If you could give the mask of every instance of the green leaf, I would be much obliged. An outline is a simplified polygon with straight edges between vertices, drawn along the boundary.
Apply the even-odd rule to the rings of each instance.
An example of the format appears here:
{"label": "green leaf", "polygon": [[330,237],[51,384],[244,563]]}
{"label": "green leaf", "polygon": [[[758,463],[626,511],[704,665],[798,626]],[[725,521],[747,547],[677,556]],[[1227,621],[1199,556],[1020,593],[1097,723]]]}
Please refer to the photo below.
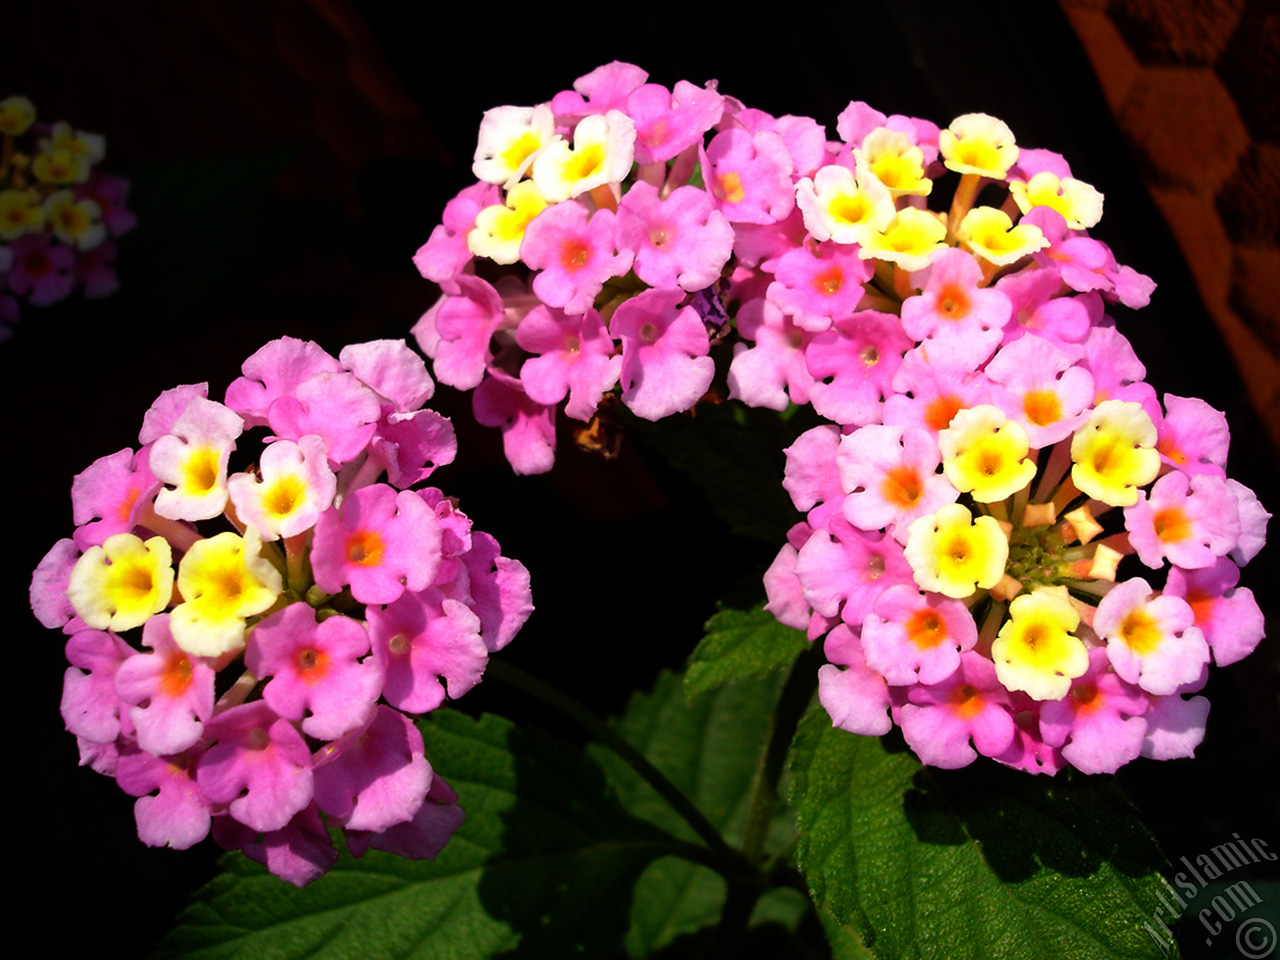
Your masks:
{"label": "green leaf", "polygon": [[[781,675],[724,685],[691,705],[684,699],[680,676],[664,672],[651,693],[636,695],[616,725],[620,732],[689,797],[731,844],[740,840],[750,798],[752,782],[765,745],[769,718],[785,677]],[[645,957],[676,939],[718,921],[727,886],[713,870],[678,858],[663,858],[650,865],[637,881],[626,945],[631,957]],[[684,822],[627,764],[600,749],[596,754],[626,809],[675,835],[694,840],[695,835]],[[808,905],[785,891],[775,891],[761,900],[754,915],[756,921],[775,921],[793,926]],[[795,835],[791,819],[781,807],[771,827],[767,849],[778,849]]]}
{"label": "green leaf", "polygon": [[685,678],[685,695],[692,698],[737,678],[762,676],[790,665],[809,645],[803,632],[780,624],[772,614],[759,606],[747,611],[723,609],[714,614],[705,626],[706,633],[691,658]]}
{"label": "green leaf", "polygon": [[801,725],[793,756],[792,796],[802,833],[797,855],[817,903],[829,910],[836,925],[852,925],[874,958],[934,957],[959,960],[1165,957],[1175,955],[1151,916],[1160,905],[1162,853],[1111,778],[1061,774],[1054,778],[1034,776],[982,761],[958,772],[926,768],[896,739],[859,737],[834,728],[822,709],[814,709]]}
{"label": "green leaf", "polygon": [[697,484],[709,499],[715,513],[738,535],[762,540],[776,547],[785,542],[786,533],[800,517],[781,485],[785,468],[784,450],[794,439],[794,428],[774,412],[733,403],[698,405],[695,416],[673,415],[656,424],[625,414],[629,430]]}
{"label": "green leaf", "polygon": [[372,851],[358,861],[345,856],[329,874],[301,891],[281,881],[239,855],[226,857],[227,870],[202,890],[158,949],[157,958],[315,960],[399,958],[604,957],[619,955],[632,885],[643,866],[672,849],[669,839],[623,812],[607,791],[599,770],[575,749],[491,715],[475,720],[454,712],[442,712],[421,725],[432,766],[456,789],[468,818],[435,863],[413,862]]}

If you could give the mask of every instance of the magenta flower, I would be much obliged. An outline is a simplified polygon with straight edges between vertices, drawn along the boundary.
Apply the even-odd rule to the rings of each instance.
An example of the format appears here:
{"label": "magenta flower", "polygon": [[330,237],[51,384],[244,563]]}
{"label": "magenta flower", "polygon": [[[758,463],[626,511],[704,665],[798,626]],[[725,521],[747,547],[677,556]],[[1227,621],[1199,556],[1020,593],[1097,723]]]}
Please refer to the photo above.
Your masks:
{"label": "magenta flower", "polygon": [[1197,569],[1209,566],[1234,548],[1240,533],[1239,515],[1235,497],[1223,478],[1208,474],[1198,474],[1191,477],[1180,471],[1173,471],[1158,479],[1148,494],[1141,496],[1136,504],[1125,508],[1125,522],[1130,534],[1130,541],[1142,561],[1149,567],[1159,568],[1166,558],[1175,565],[1187,569]]}
{"label": "magenta flower", "polygon": [[842,437],[836,457],[843,489],[848,492],[843,504],[843,514],[855,526],[865,530],[885,529],[900,543],[906,544],[908,529],[913,521],[955,501],[959,494],[944,476],[937,473],[941,460],[936,442],[924,429],[875,424],[862,427]]}
{"label": "magenta flower", "polygon": [[615,238],[615,214],[609,210],[599,210],[592,214],[579,202],[563,202],[547,208],[528,225],[520,249],[521,259],[531,268],[541,271],[533,279],[533,291],[547,305],[561,308],[568,314],[580,314],[590,308],[606,280],[626,273],[631,266],[634,255],[631,250],[618,250]]}
{"label": "magenta flower", "polygon": [[302,736],[288,720],[278,717],[263,700],[230,708],[210,719],[205,728],[205,737],[213,744],[198,761],[195,778],[203,794],[214,804],[228,804],[228,812],[236,821],[259,832],[279,831],[312,802],[313,790],[312,757]]}
{"label": "magenta flower", "polygon": [[76,254],[71,247],[55,243],[52,235],[46,232],[22,235],[9,246],[13,263],[6,276],[9,289],[35,306],[48,306],[68,296],[74,288],[76,281]]}
{"label": "magenta flower", "polygon": [[784,219],[795,206],[795,194],[791,179],[792,165],[786,142],[776,133],[765,130],[754,132],[735,126],[717,134],[705,148],[703,164],[704,178],[722,213],[732,222],[767,224]]}
{"label": "magenta flower", "polygon": [[623,341],[621,376],[624,402],[638,415],[646,419],[655,420],[692,406],[707,390],[714,374],[714,363],[707,355],[710,343],[706,328],[693,306],[680,306],[684,296],[681,290],[655,289],[637,295],[620,306],[610,322],[611,333]]}
{"label": "magenta flower", "polygon": [[107,457],[100,458],[74,478],[72,484],[73,519],[77,526],[74,537],[76,543],[82,550],[103,543],[108,536],[132,530],[150,504],[160,484],[148,467],[148,455],[127,448]]}
{"label": "magenta flower", "polygon": [[473,410],[477,421],[483,425],[501,428],[505,456],[516,474],[538,474],[550,470],[554,461],[555,443],[554,407],[537,403],[528,396],[519,380],[500,370],[490,371],[473,395]]}
{"label": "magenta flower", "polygon": [[806,350],[806,360],[809,371],[818,381],[811,389],[812,404],[819,414],[840,424],[857,425],[881,422],[881,403],[892,393],[890,385],[894,374],[911,345],[897,318],[877,311],[865,310],[836,322],[833,328],[817,335]]}
{"label": "magenta flower", "polygon": [[412,821],[425,802],[432,779],[432,770],[424,755],[422,735],[407,717],[383,704],[371,710],[366,721],[342,738],[327,745],[317,754],[314,770],[316,805],[329,817],[336,819],[346,831],[375,833]]}
{"label": "magenta flower", "polygon": [[436,709],[444,700],[446,692],[454,699],[460,696],[481,680],[489,653],[479,633],[480,619],[463,603],[446,597],[435,589],[418,593],[408,593],[383,609],[371,608],[368,613],[375,660],[384,674],[383,695],[392,706],[413,713],[421,713]]}
{"label": "magenta flower", "polygon": [[520,380],[528,397],[537,403],[552,407],[567,396],[566,415],[580,420],[589,420],[596,410],[603,395],[617,382],[622,362],[621,357],[614,355],[614,343],[598,313],[592,308],[576,317],[543,305],[531,311],[522,321],[516,335],[516,342],[532,356],[523,363],[520,372]]}
{"label": "magenta flower", "polygon": [[140,841],[150,846],[165,846],[180,850],[188,849],[208,836],[212,819],[210,804],[194,780],[193,769],[196,758],[188,754],[181,757],[160,757],[131,747],[121,754],[116,769],[117,782],[125,793],[139,798],[135,804],[135,817]]}
{"label": "magenta flower", "polygon": [[635,158],[637,163],[646,164],[664,163],[688,148],[701,142],[702,136],[720,121],[724,108],[724,99],[714,88],[714,83],[702,88],[681,79],[670,92],[660,84],[644,84],[631,91],[626,98],[626,111],[633,119],[636,129]]}
{"label": "magenta flower", "polygon": [[271,405],[279,398],[290,395],[305,382],[318,374],[339,372],[343,369],[338,361],[313,342],[284,337],[267,343],[245,361],[241,368],[243,376],[232,382],[226,391],[226,404],[242,416],[248,426],[265,426]]}
{"label": "magenta flower", "polygon": [[784,253],[776,263],[775,282],[768,287],[768,299],[790,316],[795,324],[807,331],[819,332],[830,328],[833,322],[854,313],[866,293],[862,285],[872,278],[873,267],[867,260],[859,256],[856,245],[828,242],[802,246]]}
{"label": "magenta flower", "polygon": [[754,344],[740,343],[734,345],[734,357],[728,372],[730,396],[752,406],[783,411],[791,401],[798,404],[807,403],[814,380],[805,363],[805,350],[813,335],[795,325],[792,319],[773,303],[756,297],[740,306],[737,318],[738,331],[743,339]]}
{"label": "magenta flower", "polygon": [[335,740],[360,724],[378,696],[383,678],[372,660],[359,660],[370,652],[369,637],[361,623],[345,616],[332,616],[317,624],[314,611],[309,605],[294,603],[259,622],[249,638],[245,652],[245,665],[256,678],[271,678],[263,690],[263,701],[282,717],[300,723],[304,734],[322,740]]}
{"label": "magenta flower", "polygon": [[1143,715],[1148,710],[1149,700],[1139,689],[1109,670],[1107,650],[1095,647],[1089,654],[1090,666],[1086,673],[1072,682],[1071,689],[1066,697],[1042,705],[1040,716],[1040,729],[1046,744],[1061,748],[1063,758],[1085,773],[1113,773],[1121,766],[1136,758],[1142,751],[1148,727]]}
{"label": "magenta flower", "polygon": [[1194,570],[1184,570],[1176,566],[1170,568],[1164,594],[1183,599],[1193,610],[1195,625],[1203,634],[1218,665],[1223,666],[1239,661],[1253,651],[1264,635],[1265,621],[1252,590],[1237,586],[1240,575],[1239,568],[1229,558],[1219,558],[1212,565]]}
{"label": "magenta flower", "polygon": [[332,507],[319,516],[315,528],[312,563],[317,585],[332,595],[349,585],[353,596],[361,603],[380,604],[394,602],[406,589],[416,591],[429,586],[439,568],[441,532],[433,511],[412,491],[398,492],[383,483],[355,490],[339,507]]}
{"label": "magenta flower", "polygon": [[153,652],[134,654],[121,664],[116,674],[116,692],[124,702],[132,705],[129,711],[140,749],[155,756],[167,756],[180,753],[195,745],[201,738],[205,721],[213,715],[215,670],[199,657],[195,657],[178,647],[169,628],[169,616],[161,615],[149,619],[143,627],[142,642]]}
{"label": "magenta flower", "polygon": [[829,662],[819,669],[819,698],[835,726],[851,732],[866,735],[881,735],[893,728],[889,713],[892,701],[889,689],[883,677],[867,666],[858,634],[844,624],[839,624],[827,635],[823,650]]}
{"label": "magenta flower", "polygon": [[949,769],[966,766],[980,754],[998,758],[1014,742],[1015,726],[1010,707],[1010,695],[996,677],[994,665],[985,657],[973,652],[961,654],[959,667],[950,677],[936,684],[913,686],[908,693],[909,702],[899,708],[904,738],[924,763]]}
{"label": "magenta flower", "polygon": [[903,301],[901,318],[903,330],[913,339],[947,351],[959,362],[974,366],[984,363],[1001,341],[1003,327],[1013,313],[1009,298],[999,290],[979,287],[983,272],[975,259],[956,247],[943,251],[932,258],[927,268],[912,274],[912,282],[923,287],[921,294]]}
{"label": "magenta flower", "polygon": [[907,686],[915,683],[938,684],[951,676],[960,666],[961,654],[975,645],[978,639],[977,628],[963,603],[935,593],[923,593],[912,584],[896,584],[878,596],[863,624],[861,637],[867,665],[881,674],[890,685]]}
{"label": "magenta flower", "polygon": [[634,268],[640,279],[654,287],[680,287],[691,292],[708,286],[718,278],[732,251],[735,231],[706,192],[690,186],[679,187],[663,199],[651,184],[639,182],[621,200],[618,213],[618,243],[635,251]]}

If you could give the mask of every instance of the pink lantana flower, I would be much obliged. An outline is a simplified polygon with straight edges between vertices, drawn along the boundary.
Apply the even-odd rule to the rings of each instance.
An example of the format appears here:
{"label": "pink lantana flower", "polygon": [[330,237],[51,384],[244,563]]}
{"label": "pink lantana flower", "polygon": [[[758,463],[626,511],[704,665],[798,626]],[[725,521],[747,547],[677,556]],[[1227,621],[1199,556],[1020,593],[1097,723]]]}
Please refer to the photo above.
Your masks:
{"label": "pink lantana flower", "polygon": [[815,381],[805,362],[805,349],[813,335],[800,327],[774,303],[762,298],[755,298],[740,306],[737,317],[737,331],[748,343],[734,344],[734,355],[727,377],[731,397],[742,401],[748,405],[782,411],[790,403],[803,404],[808,402],[810,391]]}
{"label": "pink lantana flower", "polygon": [[1231,559],[1223,557],[1206,567],[1195,570],[1184,570],[1175,566],[1170,569],[1164,591],[1166,595],[1183,598],[1194,612],[1196,627],[1202,631],[1218,665],[1223,666],[1239,661],[1253,651],[1264,635],[1265,620],[1251,589],[1237,586],[1241,571]]}
{"label": "pink lantana flower", "polygon": [[475,226],[476,218],[480,211],[498,202],[500,194],[498,187],[492,184],[481,182],[465,188],[445,206],[441,223],[435,227],[429,239],[415,254],[413,261],[423,277],[440,285],[443,291],[450,294],[457,292],[455,278],[471,260],[473,256],[467,242],[468,235]]}
{"label": "pink lantana flower", "polygon": [[693,306],[678,306],[685,297],[682,290],[654,289],[641,293],[619,306],[610,322],[610,333],[622,340],[622,365],[620,375],[624,401],[637,415],[651,421],[691,407],[707,390],[714,374],[714,363],[708,354],[710,343],[706,328]]}
{"label": "pink lantana flower", "polygon": [[316,804],[326,815],[337,820],[345,831],[378,832],[411,821],[424,803],[433,778],[432,770],[424,755],[422,735],[407,717],[384,704],[371,709],[366,721],[342,738],[327,745],[317,754],[314,770]]}
{"label": "pink lantana flower", "polygon": [[126,448],[106,457],[100,458],[75,477],[72,482],[73,519],[77,526],[74,536],[75,542],[82,550],[103,543],[107,537],[132,530],[148,507],[160,485],[148,466],[149,455]]}
{"label": "pink lantana flower", "polygon": [[202,735],[204,722],[213,715],[215,670],[208,664],[178,647],[169,628],[169,615],[159,615],[148,620],[142,630],[142,643],[153,652],[135,654],[122,664],[116,674],[116,690],[123,701],[132,705],[129,711],[140,749],[158,757],[177,754],[195,745]]}
{"label": "pink lantana flower", "polygon": [[75,287],[76,254],[72,248],[54,242],[52,235],[46,232],[27,234],[18,238],[9,247],[12,264],[6,276],[9,289],[35,306],[48,306],[67,297]]}
{"label": "pink lantana flower", "polygon": [[215,804],[227,804],[230,816],[240,823],[259,832],[279,831],[312,802],[313,791],[312,756],[301,734],[291,723],[275,714],[264,701],[255,701],[219,713],[206,724],[205,737],[213,744],[201,758],[196,769],[196,780],[203,794]]}
{"label": "pink lantana flower", "polygon": [[805,597],[817,612],[827,617],[838,617],[852,626],[860,626],[871,611],[878,596],[893,585],[912,582],[911,568],[897,542],[886,535],[865,532],[853,527],[840,516],[830,518],[827,530],[816,530],[800,550],[795,570],[805,586]]}
{"label": "pink lantana flower", "polygon": [[441,532],[434,513],[417,494],[407,491],[398,492],[386,484],[376,484],[357,490],[338,507],[330,507],[316,521],[312,561],[317,586],[333,595],[349,585],[353,597],[361,603],[382,604],[396,600],[405,590],[423,590],[431,584],[439,567]]}
{"label": "pink lantana flower", "polygon": [[958,669],[962,653],[975,645],[978,638],[976,625],[963,603],[938,594],[922,592],[912,584],[896,584],[878,596],[863,624],[861,634],[868,666],[880,673],[891,686],[907,686],[915,683],[934,684],[942,682]]}
{"label": "pink lantana flower", "polygon": [[552,406],[568,396],[565,412],[568,416],[581,420],[589,420],[596,410],[603,395],[616,384],[623,360],[614,354],[614,343],[598,313],[593,308],[575,317],[545,306],[538,306],[525,317],[517,331],[516,340],[520,347],[533,355],[521,365],[520,379],[529,398],[537,403]]}
{"label": "pink lantana flower", "polygon": [[1072,358],[1049,341],[1033,335],[1027,335],[1000,349],[985,367],[984,374],[1001,388],[993,393],[993,402],[1024,428],[1032,448],[1039,449],[1052,445],[1072,434],[1087,419],[1094,393],[1094,383],[1091,374],[1074,363]]}
{"label": "pink lantana flower", "polygon": [[1230,438],[1230,431],[1224,414],[1198,398],[1187,398],[1164,394],[1165,416],[1154,418],[1158,434],[1156,448],[1161,454],[1163,462],[1189,474],[1206,473],[1224,476]]}
{"label": "pink lantana flower", "polygon": [[847,624],[838,624],[827,636],[824,643],[824,653],[829,662],[819,669],[819,700],[831,717],[834,726],[857,734],[878,736],[888,732],[893,726],[889,713],[892,701],[888,686],[881,675],[867,666],[860,638]]}
{"label": "pink lantana flower", "polygon": [[618,250],[615,234],[615,214],[606,208],[590,214],[581,203],[565,202],[547,208],[527,226],[520,250],[521,258],[530,268],[541,271],[533,279],[533,292],[547,305],[561,308],[568,314],[582,314],[590,307],[608,279],[625,274],[630,268],[634,254],[630,249]]}
{"label": "pink lantana flower", "polygon": [[873,266],[858,255],[856,246],[828,242],[804,246],[787,252],[778,260],[775,270],[776,281],[768,287],[768,299],[790,315],[795,325],[808,331],[819,332],[830,328],[834,320],[843,318],[855,312],[865,293],[862,285],[872,278]]}
{"label": "pink lantana flower", "polygon": [[959,667],[950,677],[935,684],[914,686],[908,692],[908,702],[901,707],[899,712],[904,738],[924,763],[949,769],[966,766],[980,754],[996,758],[1006,752],[1014,740],[1015,731],[1010,694],[998,680],[992,662],[979,654],[970,651],[961,654]]}
{"label": "pink lantana flower", "polygon": [[416,593],[408,593],[383,609],[372,608],[368,611],[374,658],[384,675],[383,697],[393,706],[414,714],[436,709],[443,703],[446,692],[453,698],[460,696],[481,680],[487,661],[488,650],[480,636],[480,620],[465,604],[446,597],[437,589]]}
{"label": "pink lantana flower", "polygon": [[382,677],[372,660],[359,660],[370,652],[370,640],[363,626],[352,618],[336,615],[317,623],[314,610],[308,604],[294,603],[259,622],[247,640],[244,664],[256,678],[271,678],[263,690],[263,701],[282,717],[299,723],[304,734],[323,740],[336,740],[361,722],[379,695]]}
{"label": "pink lantana flower", "polygon": [[492,369],[473,393],[473,411],[477,421],[485,426],[499,427],[502,431],[504,453],[514,472],[523,475],[543,473],[551,469],[554,462],[555,444],[554,407],[538,403],[527,395],[520,380],[500,370]]}
{"label": "pink lantana flower", "polygon": [[850,522],[864,530],[886,529],[899,543],[906,544],[909,526],[916,519],[955,501],[960,494],[938,470],[941,458],[936,442],[921,428],[873,424],[862,427],[842,437],[836,459],[843,489],[848,492],[843,505],[843,513]]}
{"label": "pink lantana flower", "polygon": [[299,385],[289,394],[274,401],[268,413],[268,424],[277,437],[297,441],[308,435],[317,435],[322,441],[328,458],[338,464],[351,462],[363,453],[374,436],[382,412],[377,395],[355,375],[342,371],[317,373]]}
{"label": "pink lantana flower", "polygon": [[679,287],[690,292],[706,287],[718,278],[732,251],[734,236],[733,228],[706,192],[691,186],[679,187],[664,198],[648,183],[638,182],[623,197],[618,207],[617,240],[620,247],[634,251],[634,269],[639,278],[652,287]]}
{"label": "pink lantana flower", "polygon": [[1116,585],[1098,605],[1092,626],[1099,636],[1107,640],[1106,652],[1115,671],[1123,679],[1150,693],[1161,695],[1171,694],[1179,687],[1196,679],[1209,659],[1210,651],[1202,633],[1195,625],[1195,616],[1190,606],[1182,599],[1172,595],[1155,595],[1145,579],[1135,578]]}
{"label": "pink lantana flower", "polygon": [[721,211],[732,222],[768,224],[785,218],[795,206],[795,195],[791,180],[792,165],[785,141],[776,133],[767,131],[751,132],[740,127],[733,127],[717,134],[705,149],[703,167],[705,180]]}
{"label": "pink lantana flower", "polygon": [[1199,569],[1210,565],[1233,549],[1240,534],[1240,525],[1236,499],[1222,477],[1202,473],[1192,477],[1180,471],[1174,471],[1159,478],[1147,493],[1143,492],[1135,505],[1125,507],[1125,522],[1130,534],[1130,542],[1146,566],[1158,569],[1166,558],[1175,565],[1187,569]]}
{"label": "pink lantana flower", "polygon": [[1045,743],[1061,749],[1064,758],[1083,773],[1112,773],[1141,754],[1148,723],[1143,717],[1149,707],[1149,699],[1143,692],[1110,669],[1111,663],[1106,649],[1094,648],[1089,651],[1089,668],[1084,675],[1073,680],[1068,694],[1060,700],[1046,702],[1041,707],[1039,724]]}
{"label": "pink lantana flower", "polygon": [[265,344],[242,364],[242,376],[231,383],[226,390],[226,404],[243,418],[247,427],[266,425],[269,409],[277,399],[292,394],[302,383],[321,373],[337,372],[342,369],[340,362],[312,341],[305,341],[290,337],[283,337]]}
{"label": "pink lantana flower", "polygon": [[880,422],[881,404],[892,392],[890,384],[903,356],[912,345],[896,317],[878,311],[864,310],[836,322],[833,328],[817,335],[806,350],[806,366],[817,381],[811,389],[811,400],[817,413],[840,424],[857,425]]}
{"label": "pink lantana flower", "polygon": [[998,289],[980,287],[983,271],[974,259],[959,249],[950,248],[934,256],[927,268],[911,275],[912,283],[922,287],[922,293],[903,301],[901,318],[903,330],[913,339],[945,351],[959,362],[976,367],[989,358],[1001,340],[1003,327],[1010,317],[1012,308],[1008,297]]}
{"label": "pink lantana flower", "polygon": [[122,752],[116,768],[116,781],[125,793],[139,798],[134,807],[139,839],[148,846],[169,847],[179,850],[188,849],[208,836],[212,820],[210,805],[194,780],[194,765],[198,755],[156,756],[132,747]]}
{"label": "pink lantana flower", "polygon": [[682,79],[677,82],[672,92],[660,84],[644,84],[631,91],[626,98],[626,111],[634,121],[636,129],[635,160],[641,164],[664,163],[695,144],[700,143],[703,135],[720,121],[724,108],[724,98],[716,90],[713,82],[702,88]]}

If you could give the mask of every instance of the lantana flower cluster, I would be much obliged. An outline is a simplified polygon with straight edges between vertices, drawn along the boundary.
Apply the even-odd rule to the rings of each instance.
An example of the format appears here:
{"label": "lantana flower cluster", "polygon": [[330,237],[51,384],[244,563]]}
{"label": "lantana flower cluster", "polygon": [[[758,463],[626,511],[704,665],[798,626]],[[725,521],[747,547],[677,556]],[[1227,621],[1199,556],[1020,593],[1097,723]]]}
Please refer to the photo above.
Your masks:
{"label": "lantana flower cluster", "polygon": [[421,483],[457,453],[452,424],[424,405],[435,389],[424,363],[403,341],[377,341],[345,347],[336,359],[314,343],[287,338],[268,343],[247,360],[221,402],[209,399],[207,383],[178,386],[161,394],[144,416],[138,445],[98,459],[75,478],[71,489],[75,533],[57,543],[40,563],[31,582],[31,605],[40,622],[69,636],[61,713],[86,763],[134,796],[139,837],[145,844],[186,849],[211,834],[222,847],[243,851],[295,885],[323,875],[337,857],[328,828],[339,828],[354,856],[372,847],[412,858],[434,858],[463,819],[454,791],[433,771],[411,716],[432,711],[480,682],[490,655],[510,642],[532,609],[528,573],[439,490]]}
{"label": "lantana flower cluster", "polygon": [[1251,492],[1224,473],[1229,434],[1223,415],[1197,399],[1157,395],[1107,309],[1146,307],[1155,285],[1087,232],[1102,219],[1103,196],[1054,151],[1022,148],[1002,120],[975,112],[942,126],[853,102],[837,117],[835,141],[813,118],[770,115],[719,93],[715,83],[654,85],[639,67],[615,62],[599,68],[540,106],[490,109],[481,124],[471,184],[453,200],[414,262],[443,292],[413,330],[442,382],[474,393],[476,419],[503,429],[506,454],[518,473],[551,468],[556,406],[583,423],[579,442],[598,443],[612,403],[651,421],[695,406],[714,383],[713,346],[724,343],[728,395],[754,407],[809,406],[831,424],[808,431],[787,451],[786,488],[807,519],[794,528],[765,581],[777,618],[826,641],[820,696],[838,727],[881,735],[896,725],[926,764],[961,767],[981,753],[1030,772],[1112,771],[1140,754],[1161,759],[1189,755],[1204,735],[1206,667],[1243,658],[1263,635],[1262,615],[1237,570],[1262,547],[1268,515]]}
{"label": "lantana flower cluster", "polygon": [[67,122],[37,123],[35,105],[26,97],[12,96],[0,101],[0,339],[20,317],[20,299],[40,308],[62,300],[79,287],[89,299],[107,296],[119,287],[113,264],[117,251],[113,240],[132,229],[137,220],[127,206],[129,181],[95,169],[105,156],[105,137],[74,129]]}

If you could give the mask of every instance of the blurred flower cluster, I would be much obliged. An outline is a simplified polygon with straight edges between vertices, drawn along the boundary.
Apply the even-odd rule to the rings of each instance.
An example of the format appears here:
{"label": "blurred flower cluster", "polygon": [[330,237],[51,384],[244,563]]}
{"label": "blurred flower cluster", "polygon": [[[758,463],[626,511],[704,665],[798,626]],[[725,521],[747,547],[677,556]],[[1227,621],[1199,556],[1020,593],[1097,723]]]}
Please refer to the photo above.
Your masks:
{"label": "blurred flower cluster", "polygon": [[[185,849],[210,834],[227,849],[239,849],[299,886],[324,873],[338,857],[326,826],[339,828],[357,857],[371,846],[412,858],[434,858],[463,818],[452,789],[433,773],[411,715],[427,713],[481,681],[489,655],[509,643],[532,609],[528,573],[437,489],[420,484],[456,454],[451,422],[423,406],[435,389],[422,360],[400,340],[348,345],[336,359],[314,343],[286,338],[268,343],[247,360],[221,403],[208,398],[207,383],[178,386],[161,394],[143,418],[138,445],[101,458],[75,477],[72,488],[74,535],[57,543],[41,562],[31,582],[31,606],[43,625],[69,634],[61,713],[86,763],[136,797],[138,835],[145,843]],[[245,442],[255,428],[265,434],[261,442]]]}
{"label": "blurred flower cluster", "polygon": [[104,297],[119,286],[113,266],[117,251],[113,240],[134,227],[135,217],[126,205],[130,182],[95,169],[105,156],[105,137],[76,130],[67,123],[37,123],[35,105],[23,96],[12,96],[0,101],[0,339],[20,316],[20,300],[42,308],[65,298],[78,287],[87,298]]}

